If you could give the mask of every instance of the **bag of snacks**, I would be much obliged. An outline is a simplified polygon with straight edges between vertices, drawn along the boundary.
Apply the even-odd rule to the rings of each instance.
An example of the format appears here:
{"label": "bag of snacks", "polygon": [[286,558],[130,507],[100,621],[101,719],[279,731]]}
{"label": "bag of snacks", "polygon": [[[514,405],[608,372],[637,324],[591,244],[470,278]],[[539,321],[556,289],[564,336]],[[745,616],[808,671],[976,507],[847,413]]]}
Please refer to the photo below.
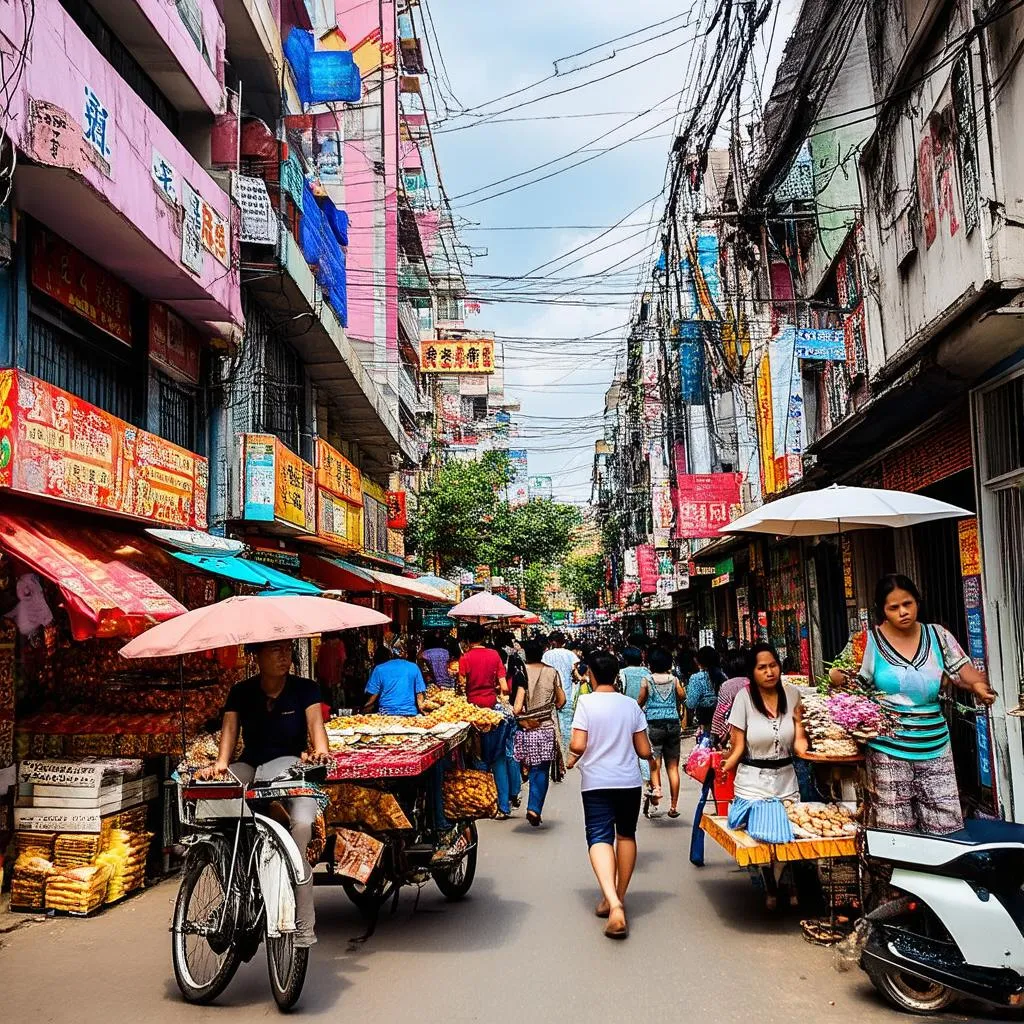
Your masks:
{"label": "bag of snacks", "polygon": [[443,785],[443,799],[445,816],[452,821],[481,818],[490,818],[496,816],[498,810],[496,785],[493,775],[489,772],[466,769],[455,769],[446,772]]}

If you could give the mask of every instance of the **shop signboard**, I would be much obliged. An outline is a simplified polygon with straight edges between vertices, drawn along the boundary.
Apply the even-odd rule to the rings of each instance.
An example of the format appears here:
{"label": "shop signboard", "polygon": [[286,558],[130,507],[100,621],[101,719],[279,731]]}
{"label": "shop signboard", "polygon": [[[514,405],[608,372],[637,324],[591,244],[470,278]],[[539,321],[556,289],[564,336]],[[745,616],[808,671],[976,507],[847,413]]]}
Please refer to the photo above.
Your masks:
{"label": "shop signboard", "polygon": [[315,512],[314,469],[278,440],[275,453],[275,487],[274,504],[275,518],[310,533],[315,530]]}
{"label": "shop signboard", "polygon": [[656,550],[652,544],[641,544],[636,549],[638,572],[640,583],[640,591],[642,595],[653,594],[657,592],[658,572],[658,562]]}
{"label": "shop signboard", "polygon": [[387,550],[389,555],[396,557],[404,561],[405,553],[405,542],[403,530],[399,529],[388,528],[386,532],[387,538]]}
{"label": "shop signboard", "polygon": [[361,548],[363,539],[363,511],[361,506],[356,506],[320,488],[317,494],[317,534],[328,541],[355,549]]}
{"label": "shop signboard", "polygon": [[200,374],[201,336],[192,326],[162,304],[153,302],[149,305],[149,322],[148,329],[150,358],[177,377],[191,384],[199,384]]}
{"label": "shop signboard", "polygon": [[677,521],[676,534],[680,537],[690,539],[719,537],[721,529],[739,515],[741,508],[740,490],[743,477],[743,473],[715,473],[711,474],[687,474],[677,477]]}
{"label": "shop signboard", "polygon": [[149,432],[140,429],[60,389],[15,369],[0,370],[0,486],[19,492],[174,527],[206,529],[208,474],[207,460]]}
{"label": "shop signboard", "polygon": [[843,535],[841,539],[844,597],[847,603],[855,601],[856,597],[855,589],[852,541],[847,535]]}
{"label": "shop signboard", "polygon": [[756,393],[756,416],[759,447],[762,491],[765,495],[775,493],[775,458],[772,389],[772,371],[769,355],[766,351],[758,362],[755,375]]}
{"label": "shop signboard", "polygon": [[192,187],[188,181],[182,178],[180,183],[181,187],[183,211],[181,252],[180,263],[197,275],[202,275],[204,267],[203,238],[203,202],[199,193]]}
{"label": "shop signboard", "polygon": [[526,504],[529,500],[528,450],[524,449],[510,449],[507,454],[513,476],[508,486],[508,501],[511,506],[516,507]]}
{"label": "shop signboard", "polygon": [[316,470],[317,486],[350,503],[361,506],[363,501],[362,477],[360,471],[354,464],[320,437],[316,441]]}
{"label": "shop signboard", "polygon": [[[982,591],[981,562],[977,518],[971,517],[958,521],[958,533],[962,581],[967,629],[967,652],[976,668],[983,673],[986,669],[986,646]],[[976,717],[976,740],[979,780],[983,786],[992,787],[993,773],[990,737],[990,715],[979,712]]]}
{"label": "shop signboard", "polygon": [[126,284],[89,259],[72,246],[44,228],[36,227],[32,234],[31,282],[34,287],[128,346],[133,344],[131,309],[132,305],[132,291]]}
{"label": "shop signboard", "polygon": [[386,502],[388,510],[388,529],[396,531],[404,530],[408,526],[407,497],[405,490],[395,490],[386,492]]}
{"label": "shop signboard", "polygon": [[732,580],[735,570],[733,557],[729,557],[717,563],[714,569],[714,576],[712,580],[712,587],[719,587],[729,584]]}
{"label": "shop signboard", "polygon": [[794,333],[794,354],[798,359],[832,361],[845,361],[847,357],[844,329],[828,328],[795,328]]}
{"label": "shop signboard", "polygon": [[242,436],[241,443],[242,447],[244,491],[242,505],[242,518],[248,521],[283,523],[307,533],[314,533],[316,524],[314,487],[315,479],[313,467],[294,454],[274,435],[251,434]]}
{"label": "shop signboard", "polygon": [[420,373],[441,374],[493,374],[495,369],[494,362],[494,339],[478,338],[465,338],[456,340],[425,339],[420,342]]}

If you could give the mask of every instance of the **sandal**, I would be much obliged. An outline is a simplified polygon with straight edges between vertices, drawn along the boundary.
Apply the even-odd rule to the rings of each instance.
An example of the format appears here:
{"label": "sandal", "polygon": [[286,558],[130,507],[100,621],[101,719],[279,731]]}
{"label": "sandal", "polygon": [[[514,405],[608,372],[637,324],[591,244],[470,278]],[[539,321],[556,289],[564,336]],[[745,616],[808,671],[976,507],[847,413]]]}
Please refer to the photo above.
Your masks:
{"label": "sandal", "polygon": [[526,818],[529,824],[534,827],[539,827],[542,822],[541,816],[537,813],[532,811],[527,811]]}
{"label": "sandal", "polygon": [[608,923],[604,933],[609,938],[620,940],[627,938],[629,934],[629,928],[624,909],[621,905],[610,911]]}
{"label": "sandal", "polygon": [[610,914],[610,906],[606,899],[602,898],[595,909],[595,914],[598,918],[607,919]]}
{"label": "sandal", "polygon": [[493,820],[502,821],[510,820],[512,814],[500,811],[495,814]]}
{"label": "sandal", "polygon": [[667,812],[667,816],[674,819],[680,817],[680,813],[677,809],[673,808]]}

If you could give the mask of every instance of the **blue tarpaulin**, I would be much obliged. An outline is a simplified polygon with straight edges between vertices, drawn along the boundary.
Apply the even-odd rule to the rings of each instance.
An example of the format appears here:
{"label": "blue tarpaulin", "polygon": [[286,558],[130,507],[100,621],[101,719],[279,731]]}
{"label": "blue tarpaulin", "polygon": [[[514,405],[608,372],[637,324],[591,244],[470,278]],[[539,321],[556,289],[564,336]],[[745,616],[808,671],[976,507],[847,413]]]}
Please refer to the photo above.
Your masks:
{"label": "blue tarpaulin", "polygon": [[330,102],[358,102],[361,97],[361,80],[359,70],[350,51],[338,50],[317,50],[312,32],[298,28],[292,28],[284,42],[284,53],[293,70],[299,96],[304,104]]}
{"label": "blue tarpaulin", "polygon": [[279,571],[271,567],[239,557],[221,557],[194,555],[174,551],[173,557],[212,574],[240,583],[256,587],[266,588],[268,593],[314,595],[320,594],[321,590],[313,584]]}
{"label": "blue tarpaulin", "polygon": [[306,181],[303,196],[303,211],[300,228],[300,247],[306,260],[312,267],[326,299],[338,316],[342,326],[347,326],[347,281],[345,256],[339,236],[342,231],[347,239],[347,215],[335,209],[334,228]]}
{"label": "blue tarpaulin", "polygon": [[695,321],[684,320],[680,322],[679,343],[679,364],[681,395],[682,401],[690,403],[703,403],[705,370],[704,349],[704,342],[701,325]]}

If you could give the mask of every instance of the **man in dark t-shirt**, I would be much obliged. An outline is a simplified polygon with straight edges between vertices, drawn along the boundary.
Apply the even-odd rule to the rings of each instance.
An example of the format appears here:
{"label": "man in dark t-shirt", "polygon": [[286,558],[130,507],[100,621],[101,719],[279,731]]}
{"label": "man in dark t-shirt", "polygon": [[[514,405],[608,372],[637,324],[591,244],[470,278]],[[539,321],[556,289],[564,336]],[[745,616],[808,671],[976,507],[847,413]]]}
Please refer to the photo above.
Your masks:
{"label": "man in dark t-shirt", "polygon": [[[280,640],[250,646],[259,667],[259,674],[234,686],[230,692],[224,710],[218,757],[215,764],[197,773],[197,778],[214,778],[229,771],[245,785],[269,781],[281,775],[300,759],[317,763],[330,763],[329,745],[321,711],[320,690],[316,683],[290,674],[293,657],[292,640]],[[319,809],[315,800],[303,797],[287,800],[291,835],[304,859]],[[296,886],[295,944],[298,948],[315,944],[313,894],[313,885]],[[244,744],[240,762],[231,763],[240,732]]]}

